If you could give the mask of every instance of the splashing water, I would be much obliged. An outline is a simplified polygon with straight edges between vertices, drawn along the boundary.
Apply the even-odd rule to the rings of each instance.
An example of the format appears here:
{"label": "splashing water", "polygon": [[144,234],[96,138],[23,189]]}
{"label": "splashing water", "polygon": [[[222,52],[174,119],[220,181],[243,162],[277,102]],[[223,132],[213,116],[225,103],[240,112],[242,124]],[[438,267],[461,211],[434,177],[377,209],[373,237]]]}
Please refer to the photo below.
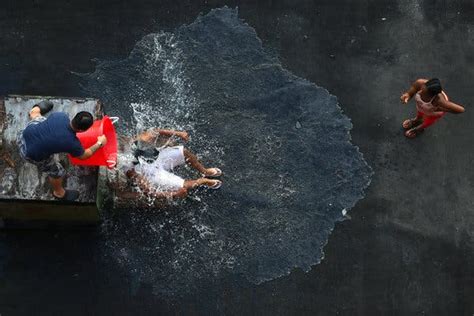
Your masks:
{"label": "splashing water", "polygon": [[[224,172],[222,189],[215,191],[199,190],[186,199],[157,209],[135,209],[119,212],[104,224],[107,252],[135,277],[138,283],[150,283],[158,293],[187,293],[227,275],[242,276],[252,282],[260,283],[288,273],[296,267],[308,270],[323,259],[323,248],[336,222],[346,219],[344,214],[361,198],[370,181],[371,170],[356,147],[350,143],[351,121],[341,112],[336,99],[325,90],[284,70],[277,58],[266,53],[253,29],[239,20],[236,10],[224,8],[212,11],[189,25],[182,26],[173,33],[152,34],[144,37],[125,60],[100,62],[93,74],[88,75],[84,86],[87,92],[102,99],[110,113],[123,117],[126,121],[120,132],[129,135],[153,126],[189,130],[192,138],[187,146],[198,154],[206,165],[221,167]],[[198,176],[194,171],[177,169],[178,174],[187,178]]]}
{"label": "splashing water", "polygon": [[[133,118],[136,124],[135,132],[137,133],[153,126],[159,126],[164,128],[171,127],[178,129],[192,129],[190,122],[195,101],[183,74],[182,65],[180,61],[182,54],[177,44],[173,35],[164,33],[152,36],[150,43],[150,55],[146,58],[142,74],[151,81],[146,89],[155,89],[158,93],[151,98],[143,85],[139,85],[137,88],[141,102],[132,102],[130,105],[133,112]],[[155,86],[152,86],[157,74],[161,76],[161,80],[155,81]]]}

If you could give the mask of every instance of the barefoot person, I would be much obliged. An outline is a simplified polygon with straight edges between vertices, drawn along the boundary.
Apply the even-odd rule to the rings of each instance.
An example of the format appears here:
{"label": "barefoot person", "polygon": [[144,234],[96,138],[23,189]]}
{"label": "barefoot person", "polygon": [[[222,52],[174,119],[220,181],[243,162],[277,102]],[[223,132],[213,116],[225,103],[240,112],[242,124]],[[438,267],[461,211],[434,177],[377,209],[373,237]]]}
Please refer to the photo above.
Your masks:
{"label": "barefoot person", "polygon": [[460,105],[449,101],[448,96],[443,92],[440,80],[436,78],[430,79],[419,79],[414,82],[408,91],[403,94],[400,98],[401,102],[405,105],[414,95],[416,104],[417,114],[415,118],[405,120],[402,125],[405,130],[406,128],[405,136],[409,138],[414,138],[428,127],[444,116],[446,112],[455,113],[455,114],[464,112],[464,108]]}
{"label": "barefoot person", "polygon": [[86,131],[93,123],[93,116],[88,112],[78,112],[71,122],[66,113],[60,112],[51,113],[47,119],[44,115],[52,110],[54,105],[51,101],[42,101],[34,106],[29,113],[30,120],[24,130],[20,133],[17,141],[21,157],[27,161],[37,166],[38,170],[48,174],[48,179],[53,189],[52,193],[54,197],[61,200],[74,201],[79,197],[79,192],[74,190],[65,190],[62,184],[66,171],[59,162],[55,159],[54,154],[61,153],[68,153],[80,159],[86,159],[92,156],[98,149],[106,144],[107,140],[105,136],[99,136],[96,143],[85,150],[76,136],[76,133]]}
{"label": "barefoot person", "polygon": [[[141,134],[135,138],[131,147],[128,151],[132,152],[133,158],[133,162],[120,161],[119,155],[119,163],[122,169],[133,184],[137,186],[140,192],[153,199],[174,198],[185,197],[191,189],[202,186],[212,189],[219,189],[222,183],[221,180],[211,179],[222,175],[222,171],[217,168],[208,168],[204,167],[197,157],[183,146],[176,146],[171,143],[171,137],[176,136],[180,138],[184,141],[188,140],[188,132],[159,129],[152,129]],[[187,164],[200,173],[202,177],[191,179],[184,179],[173,173],[173,168]]]}

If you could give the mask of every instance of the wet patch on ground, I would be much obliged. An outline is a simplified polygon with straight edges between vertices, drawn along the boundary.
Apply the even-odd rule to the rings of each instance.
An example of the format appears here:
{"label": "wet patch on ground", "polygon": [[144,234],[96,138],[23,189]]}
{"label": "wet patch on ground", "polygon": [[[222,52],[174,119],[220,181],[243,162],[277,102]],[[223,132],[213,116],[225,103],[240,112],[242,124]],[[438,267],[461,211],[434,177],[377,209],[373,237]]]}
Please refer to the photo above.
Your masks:
{"label": "wet patch on ground", "polygon": [[[356,147],[350,141],[351,121],[342,112],[335,96],[330,95],[327,90],[294,75],[282,68],[278,58],[266,52],[254,30],[238,18],[237,10],[225,8],[212,11],[189,25],[182,26],[173,33],[149,34],[138,43],[126,60],[98,62],[95,73],[85,76],[84,91],[103,99],[110,114],[123,117],[121,133],[130,134],[154,126],[188,130],[191,134],[189,148],[198,154],[205,164],[222,167],[224,185],[218,192],[198,191],[190,198],[159,210],[134,209],[121,212],[107,220],[104,227],[106,253],[117,260],[140,282],[149,283],[160,293],[173,293],[192,290],[198,285],[228,274],[240,275],[257,284],[284,275],[296,267],[307,271],[322,260],[324,247],[335,224],[345,219],[344,215],[361,198],[370,181],[371,170]],[[197,177],[189,170],[177,170],[178,174]]]}

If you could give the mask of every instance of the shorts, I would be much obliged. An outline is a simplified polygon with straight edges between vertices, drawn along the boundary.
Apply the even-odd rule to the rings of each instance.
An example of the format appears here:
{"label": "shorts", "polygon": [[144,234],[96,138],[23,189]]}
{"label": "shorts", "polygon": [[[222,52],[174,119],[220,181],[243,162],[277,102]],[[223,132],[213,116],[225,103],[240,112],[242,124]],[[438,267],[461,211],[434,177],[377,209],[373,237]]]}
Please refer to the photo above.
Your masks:
{"label": "shorts", "polygon": [[[23,135],[23,131],[21,131],[17,139],[17,144],[19,149],[20,155],[24,160],[37,166],[38,170],[41,172],[47,173],[50,177],[55,178],[59,178],[63,177],[66,173],[65,169],[62,166],[57,160],[57,157],[51,156],[46,159],[40,161],[36,161],[31,159],[26,156],[26,146],[25,141]],[[33,125],[37,124],[46,120],[46,117],[40,116],[28,122],[27,127]]]}
{"label": "shorts", "polygon": [[439,116],[432,116],[422,113],[424,112],[417,111],[417,117],[418,119],[422,119],[422,123],[421,127],[424,128],[426,128],[432,125],[436,122],[441,118],[443,117],[445,113]]}
{"label": "shorts", "polygon": [[185,164],[184,147],[182,146],[176,146],[172,147],[168,147],[161,149],[158,157],[153,163],[143,163],[136,167],[150,182],[160,190],[166,191],[169,190],[177,190],[183,188],[185,180],[182,178],[172,173],[173,168]]}
{"label": "shorts", "polygon": [[159,155],[156,161],[161,168],[167,171],[172,171],[176,166],[180,166],[185,164],[184,148],[183,146],[175,146],[173,147],[166,147],[159,150]]}

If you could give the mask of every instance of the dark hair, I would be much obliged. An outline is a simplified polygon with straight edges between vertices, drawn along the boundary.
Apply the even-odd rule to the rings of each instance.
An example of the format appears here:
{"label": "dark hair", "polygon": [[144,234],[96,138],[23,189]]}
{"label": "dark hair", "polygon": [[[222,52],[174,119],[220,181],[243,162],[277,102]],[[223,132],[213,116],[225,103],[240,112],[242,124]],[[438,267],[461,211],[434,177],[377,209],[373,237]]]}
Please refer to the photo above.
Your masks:
{"label": "dark hair", "polygon": [[71,122],[72,127],[76,130],[79,131],[85,131],[91,127],[93,123],[93,117],[91,113],[84,111],[80,111],[82,112],[77,113]]}
{"label": "dark hair", "polygon": [[135,158],[133,162],[135,165],[140,163],[140,159],[138,158],[143,158],[147,163],[151,163],[157,159],[159,154],[158,150],[154,145],[140,140],[136,140],[132,145],[132,151]]}
{"label": "dark hair", "polygon": [[437,78],[433,78],[429,80],[425,83],[425,84],[429,93],[433,96],[435,96],[440,93],[442,92],[442,88],[440,80]]}

